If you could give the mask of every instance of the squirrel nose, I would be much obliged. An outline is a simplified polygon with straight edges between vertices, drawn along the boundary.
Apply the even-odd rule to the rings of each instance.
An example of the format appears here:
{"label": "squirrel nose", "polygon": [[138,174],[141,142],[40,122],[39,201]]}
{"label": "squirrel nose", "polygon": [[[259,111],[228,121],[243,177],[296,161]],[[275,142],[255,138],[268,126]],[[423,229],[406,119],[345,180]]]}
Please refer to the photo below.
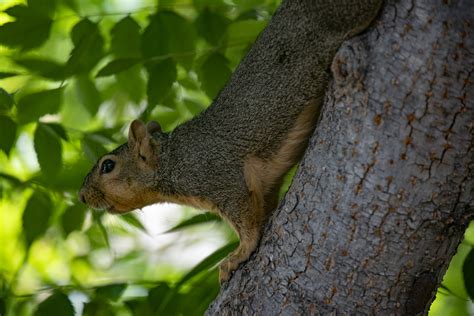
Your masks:
{"label": "squirrel nose", "polygon": [[83,191],[81,191],[83,190],[79,191],[78,196],[81,202],[85,204],[86,204],[86,201],[85,196]]}

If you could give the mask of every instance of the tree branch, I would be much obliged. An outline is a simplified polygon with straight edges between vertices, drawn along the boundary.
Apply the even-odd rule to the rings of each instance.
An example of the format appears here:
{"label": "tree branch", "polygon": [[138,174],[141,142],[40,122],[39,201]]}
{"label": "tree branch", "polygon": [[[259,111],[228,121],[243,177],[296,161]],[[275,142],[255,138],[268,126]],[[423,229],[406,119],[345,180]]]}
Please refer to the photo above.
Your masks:
{"label": "tree branch", "polygon": [[[376,24],[364,34],[345,43],[334,59],[332,69],[334,77],[327,92],[322,117],[290,190],[269,223],[259,248],[246,264],[242,265],[208,310],[208,314],[284,314],[369,313],[411,314],[426,313],[449,262],[462,238],[466,226],[473,213],[473,145],[472,121],[474,105],[472,66],[474,62],[474,38],[471,33],[474,16],[474,5],[468,1],[446,2],[401,0],[387,2]],[[290,87],[302,87],[301,93],[312,85],[310,74],[299,77],[285,73]],[[298,51],[286,56],[298,65]],[[260,58],[262,70],[271,67],[265,58]],[[302,15],[299,28],[304,29],[307,20]],[[271,94],[275,91],[258,91],[258,95]],[[290,88],[278,94],[297,92]],[[268,43],[267,49],[279,50]],[[239,93],[227,96],[238,99]],[[277,23],[270,23],[269,28],[277,27]],[[299,98],[293,95],[292,102]]]}

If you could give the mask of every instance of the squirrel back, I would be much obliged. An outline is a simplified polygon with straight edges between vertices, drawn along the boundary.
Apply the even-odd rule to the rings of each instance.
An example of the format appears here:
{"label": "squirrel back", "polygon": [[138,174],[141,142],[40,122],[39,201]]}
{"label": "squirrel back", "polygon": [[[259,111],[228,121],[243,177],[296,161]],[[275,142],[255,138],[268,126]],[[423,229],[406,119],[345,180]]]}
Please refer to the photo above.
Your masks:
{"label": "squirrel back", "polygon": [[[277,12],[270,23],[279,23],[294,30],[288,32],[290,38],[273,38],[265,31],[233,75],[228,85],[208,109],[193,119],[179,126],[170,133],[163,133],[158,123],[152,121],[147,124],[137,120],[131,123],[127,143],[100,158],[85,179],[79,195],[81,200],[92,208],[105,209],[112,213],[123,213],[152,204],[162,202],[180,203],[215,212],[222,216],[236,231],[240,238],[240,246],[220,266],[220,281],[227,280],[240,263],[246,260],[257,246],[265,222],[277,205],[278,192],[285,173],[301,159],[315,125],[328,79],[327,71],[337,49],[346,37],[366,28],[376,13],[381,2],[377,0],[353,1],[311,1],[297,4],[315,11],[315,21],[304,21],[314,26],[309,32],[297,33],[303,24],[287,25]],[[284,100],[288,98],[280,80],[273,80],[271,73],[275,73],[275,68],[278,74],[293,84],[301,84],[309,89],[305,93],[291,97],[292,102],[278,103],[270,100]],[[280,52],[278,46],[267,44],[287,40],[296,47],[303,45],[314,45],[314,56],[300,56],[298,52]],[[263,65],[260,73],[254,77],[269,86],[268,90],[247,93],[253,83],[245,76],[243,69],[255,69],[257,65]],[[275,52],[269,52],[264,63],[258,53],[262,46],[275,47]],[[283,1],[282,7],[296,5],[293,1]],[[300,77],[310,79],[310,83],[302,82]]]}

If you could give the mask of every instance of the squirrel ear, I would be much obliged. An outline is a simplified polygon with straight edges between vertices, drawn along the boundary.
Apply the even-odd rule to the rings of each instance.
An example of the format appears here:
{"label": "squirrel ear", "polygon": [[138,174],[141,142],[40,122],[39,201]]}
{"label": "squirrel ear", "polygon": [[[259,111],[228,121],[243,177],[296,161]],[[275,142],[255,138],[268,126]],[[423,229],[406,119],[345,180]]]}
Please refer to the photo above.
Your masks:
{"label": "squirrel ear", "polygon": [[129,148],[133,149],[138,143],[138,145],[142,142],[146,135],[146,131],[145,126],[143,122],[139,120],[134,120],[131,124],[129,130],[128,140]]}
{"label": "squirrel ear", "polygon": [[147,123],[146,128],[149,134],[152,134],[156,132],[162,132],[161,127],[158,122],[154,121],[151,121]]}

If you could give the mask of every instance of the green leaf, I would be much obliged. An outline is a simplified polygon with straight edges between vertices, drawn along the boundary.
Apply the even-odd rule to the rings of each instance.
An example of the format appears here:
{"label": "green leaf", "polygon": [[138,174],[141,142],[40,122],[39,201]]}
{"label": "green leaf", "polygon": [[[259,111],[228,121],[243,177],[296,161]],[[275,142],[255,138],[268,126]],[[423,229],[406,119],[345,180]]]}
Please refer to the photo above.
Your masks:
{"label": "green leaf", "polygon": [[83,150],[86,155],[91,161],[95,162],[102,156],[108,152],[108,150],[104,147],[102,142],[96,137],[92,134],[87,134],[81,141],[81,145]]}
{"label": "green leaf", "polygon": [[38,14],[26,6],[21,4],[7,8],[4,12],[13,17],[20,18],[28,18],[32,17],[33,18],[37,16]]}
{"label": "green leaf", "polygon": [[206,7],[199,15],[195,22],[198,31],[200,35],[204,38],[211,44],[215,45],[219,45],[226,34],[227,28],[230,22],[228,18],[213,12],[209,11]]}
{"label": "green leaf", "polygon": [[142,298],[137,299],[129,300],[128,300],[124,302],[124,303],[132,313],[133,316],[153,316],[153,314],[152,310],[148,301]]}
{"label": "green leaf", "polygon": [[106,212],[92,212],[94,223],[96,223],[99,229],[100,234],[101,234],[107,248],[110,249],[110,242],[108,232],[104,225],[103,221],[103,217],[105,213]]}
{"label": "green leaf", "polygon": [[127,16],[118,22],[113,28],[111,32],[112,37],[111,42],[111,51],[116,57],[121,58],[141,58],[140,30],[140,26],[131,16]]}
{"label": "green leaf", "polygon": [[0,88],[0,112],[6,112],[10,110],[14,102],[13,99],[12,95],[11,95],[6,91],[4,89]]}
{"label": "green leaf", "polygon": [[0,173],[0,178],[2,178],[8,181],[13,185],[16,186],[21,186],[25,184],[19,179],[11,175],[1,172]]}
{"label": "green leaf", "polygon": [[100,70],[96,76],[97,77],[102,77],[111,75],[116,74],[128,69],[141,62],[142,60],[139,58],[124,58],[122,59],[117,59],[110,62]]}
{"label": "green leaf", "polygon": [[131,213],[127,213],[117,217],[120,219],[124,221],[130,225],[146,233],[147,232],[145,227],[137,217],[137,216]]}
{"label": "green leaf", "polygon": [[151,307],[152,307],[152,311],[156,313],[157,310],[159,310],[170,295],[175,294],[172,292],[174,292],[166,282],[160,282],[160,283],[149,291],[148,296],[148,301]]}
{"label": "green leaf", "polygon": [[186,106],[187,109],[191,112],[193,116],[195,116],[201,112],[206,109],[206,105],[205,107],[202,103],[189,99],[184,99],[183,101]]}
{"label": "green leaf", "polygon": [[0,26],[0,44],[14,48],[19,48],[23,50],[27,50],[41,46],[44,42],[48,39],[52,23],[50,18],[22,5],[18,5],[7,9],[6,12],[12,16],[16,17],[16,20],[12,22],[8,22]]}
{"label": "green leaf", "polygon": [[234,0],[234,3],[242,10],[246,10],[254,8],[262,4],[262,1],[260,0]]}
{"label": "green leaf", "polygon": [[37,239],[43,235],[47,230],[49,221],[53,210],[53,205],[50,196],[40,191],[35,191],[28,201],[22,217],[23,227],[23,231],[26,241],[28,247]]}
{"label": "green leaf", "polygon": [[6,315],[6,302],[4,298],[2,297],[0,297],[0,315]]}
{"label": "green leaf", "polygon": [[100,301],[92,301],[85,304],[84,305],[83,316],[116,316],[116,314],[110,305],[104,302]]}
{"label": "green leaf", "polygon": [[61,226],[63,231],[66,238],[72,231],[79,230],[82,228],[85,218],[87,211],[86,207],[80,204],[76,204],[67,208],[62,215],[61,220]]}
{"label": "green leaf", "polygon": [[138,65],[117,74],[116,73],[116,77],[118,88],[122,93],[126,94],[132,101],[138,104],[144,99],[145,95],[145,90],[146,86],[144,77],[141,71],[142,68]]}
{"label": "green leaf", "polygon": [[58,89],[47,90],[39,92],[26,95],[21,98],[18,102],[18,118],[21,123],[27,123],[35,121],[42,116],[46,114],[53,114],[58,112],[60,105],[62,96],[63,88],[56,88]]}
{"label": "green leaf", "polygon": [[256,8],[252,8],[247,11],[243,12],[234,20],[235,22],[247,20],[258,20],[262,17],[261,16]]}
{"label": "green leaf", "polygon": [[2,150],[8,155],[16,139],[17,126],[15,122],[10,118],[9,117],[0,115],[0,124],[1,128],[0,139],[0,150]]}
{"label": "green leaf", "polygon": [[62,0],[63,4],[69,8],[73,11],[77,13],[79,13],[78,4],[77,6],[76,0]]}
{"label": "green leaf", "polygon": [[232,242],[220,248],[211,254],[196,265],[193,269],[183,276],[181,280],[176,284],[176,289],[198,274],[203,271],[206,271],[217,265],[224,258],[239,245],[239,242]]}
{"label": "green leaf", "polygon": [[247,43],[253,43],[257,37],[264,28],[267,22],[265,21],[247,20],[239,21],[231,23],[228,28],[228,42],[229,46],[236,45],[240,45],[240,44],[244,45]]}
{"label": "green leaf", "polygon": [[56,0],[28,0],[28,7],[35,12],[36,12],[41,15],[50,16],[53,14],[56,6]]}
{"label": "green leaf", "polygon": [[193,3],[198,12],[203,10],[207,8],[211,8],[214,10],[224,12],[228,10],[229,8],[228,4],[224,3],[227,1],[223,0],[193,0]]}
{"label": "green leaf", "polygon": [[91,70],[103,56],[104,52],[104,41],[99,30],[98,25],[85,18],[76,24],[73,28],[71,34],[71,38],[75,46],[71,53],[71,55],[67,62],[67,74],[71,75],[74,74],[87,72]]}
{"label": "green leaf", "polygon": [[45,78],[56,80],[63,80],[65,77],[65,66],[55,61],[46,59],[36,58],[23,58],[19,59],[14,59],[15,63],[27,69],[31,72],[39,75]]}
{"label": "green leaf", "polygon": [[45,300],[39,304],[37,309],[34,314],[36,316],[49,316],[53,315],[70,316],[68,315],[74,316],[75,312],[72,304],[67,295],[57,290]]}
{"label": "green leaf", "polygon": [[120,298],[127,286],[127,284],[125,283],[118,283],[116,284],[111,284],[103,286],[97,288],[95,293],[97,297],[99,297],[106,300],[116,301]]}
{"label": "green leaf", "polygon": [[63,140],[68,141],[68,137],[66,131],[62,125],[58,123],[48,123],[44,125],[46,125],[52,129],[58,137],[62,138]]}
{"label": "green leaf", "polygon": [[150,22],[142,36],[141,47],[143,56],[147,58],[158,57],[172,57],[178,62],[187,68],[191,67],[195,52],[195,37],[194,29],[189,21],[173,12],[167,11],[161,11],[151,17]]}
{"label": "green leaf", "polygon": [[58,174],[62,167],[62,148],[61,143],[59,138],[54,131],[48,124],[38,123],[35,131],[34,138],[34,146],[40,166],[42,171],[48,175],[54,176]]}
{"label": "green leaf", "polygon": [[0,72],[0,79],[3,79],[12,77],[20,75],[20,73],[6,72]]}
{"label": "green leaf", "polygon": [[474,301],[474,247],[469,253],[465,259],[463,264],[463,268],[464,284],[467,292],[472,301],[473,299]]}
{"label": "green leaf", "polygon": [[74,87],[79,101],[84,107],[91,116],[94,116],[97,112],[102,102],[102,98],[95,84],[88,76],[84,74],[85,75],[78,75],[76,78]]}
{"label": "green leaf", "polygon": [[222,88],[230,77],[231,71],[228,66],[228,62],[226,58],[221,54],[217,53],[213,53],[204,61],[200,68],[199,72],[199,76],[202,84],[202,88],[210,98],[214,98]]}
{"label": "green leaf", "polygon": [[166,59],[150,68],[149,73],[149,77],[147,86],[148,106],[152,106],[157,104],[164,100],[169,93],[171,89],[173,84],[176,80],[177,76],[176,66],[175,62],[171,59]]}
{"label": "green leaf", "polygon": [[220,221],[220,219],[217,215],[210,213],[206,213],[202,214],[199,214],[192,217],[183,221],[172,228],[166,231],[165,233],[175,232],[195,225],[216,221]]}

